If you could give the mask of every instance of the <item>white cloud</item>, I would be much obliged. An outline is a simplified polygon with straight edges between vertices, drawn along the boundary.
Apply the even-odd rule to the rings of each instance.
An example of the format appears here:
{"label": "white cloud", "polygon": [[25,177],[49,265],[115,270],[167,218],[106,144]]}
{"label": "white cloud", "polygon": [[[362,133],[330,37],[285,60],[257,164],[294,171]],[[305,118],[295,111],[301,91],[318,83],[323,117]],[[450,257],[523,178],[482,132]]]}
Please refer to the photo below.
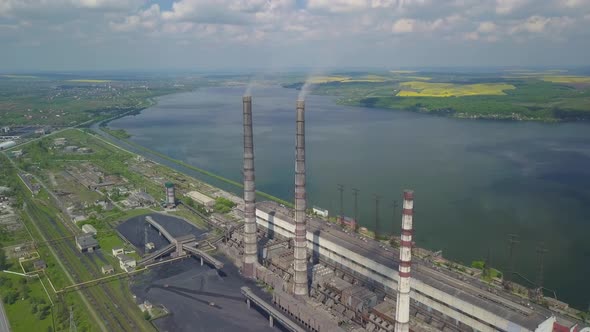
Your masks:
{"label": "white cloud", "polygon": [[508,14],[519,8],[523,6],[529,2],[529,0],[496,0],[496,13],[501,14]]}
{"label": "white cloud", "polygon": [[546,17],[535,15],[528,18],[523,22],[521,22],[513,26],[509,31],[512,34],[525,32],[538,34],[545,32],[555,32],[561,30],[570,26],[574,24],[574,19],[567,17]]}
{"label": "white cloud", "polygon": [[497,28],[496,24],[492,22],[488,21],[484,22],[481,22],[478,27],[477,30],[477,32],[487,34],[485,33],[490,33],[495,31]]}
{"label": "white cloud", "polygon": [[399,20],[398,20],[393,24],[392,28],[392,32],[395,33],[409,33],[414,31],[415,30],[416,20],[412,19],[404,18]]}

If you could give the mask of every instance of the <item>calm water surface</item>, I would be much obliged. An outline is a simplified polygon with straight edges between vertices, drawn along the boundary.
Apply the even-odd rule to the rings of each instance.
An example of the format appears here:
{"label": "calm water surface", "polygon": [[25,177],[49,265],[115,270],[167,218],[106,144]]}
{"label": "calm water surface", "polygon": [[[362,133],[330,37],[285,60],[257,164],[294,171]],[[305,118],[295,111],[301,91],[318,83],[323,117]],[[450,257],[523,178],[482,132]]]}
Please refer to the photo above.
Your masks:
{"label": "calm water surface", "polygon": [[[345,214],[353,215],[352,187],[359,189],[360,222],[372,228],[375,224],[374,194],[380,194],[380,222],[383,232],[400,232],[400,210],[392,207],[394,199],[401,204],[401,191],[406,188],[415,189],[415,238],[419,246],[443,251],[444,256],[467,263],[490,256],[493,265],[503,270],[508,260],[508,233],[518,234],[521,240],[515,251],[517,271],[533,281],[537,280],[538,261],[536,249],[541,241],[546,246],[544,284],[555,291],[559,297],[580,308],[587,308],[590,301],[590,172],[590,125],[580,123],[554,124],[459,120],[405,112],[335,105],[331,97],[309,96],[306,103],[308,186],[308,204],[326,208],[336,215],[339,209],[338,183],[345,185]],[[242,88],[211,88],[159,98],[159,104],[136,115],[111,122],[111,127],[127,129],[134,142],[237,181],[241,181],[242,153]],[[294,165],[294,109],[298,91],[273,87],[254,91],[253,101],[257,188],[290,201],[293,197]]]}

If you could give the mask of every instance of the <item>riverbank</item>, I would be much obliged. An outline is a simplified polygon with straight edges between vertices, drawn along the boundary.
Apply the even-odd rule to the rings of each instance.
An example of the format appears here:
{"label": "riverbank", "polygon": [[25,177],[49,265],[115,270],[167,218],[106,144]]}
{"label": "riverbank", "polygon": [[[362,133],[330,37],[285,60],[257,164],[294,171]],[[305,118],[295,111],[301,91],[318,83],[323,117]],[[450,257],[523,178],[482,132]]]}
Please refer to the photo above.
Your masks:
{"label": "riverbank", "polygon": [[[152,154],[178,165],[197,172],[232,186],[236,189],[243,189],[243,184],[227,178],[223,177],[211,172],[186,163],[177,159],[172,158],[166,155],[150,149],[133,142],[128,138],[132,137],[126,131],[121,129],[113,130],[105,126],[104,127],[101,122],[100,130],[109,135],[147,153]],[[256,191],[257,195],[293,208],[293,204],[289,202],[264,192]]]}

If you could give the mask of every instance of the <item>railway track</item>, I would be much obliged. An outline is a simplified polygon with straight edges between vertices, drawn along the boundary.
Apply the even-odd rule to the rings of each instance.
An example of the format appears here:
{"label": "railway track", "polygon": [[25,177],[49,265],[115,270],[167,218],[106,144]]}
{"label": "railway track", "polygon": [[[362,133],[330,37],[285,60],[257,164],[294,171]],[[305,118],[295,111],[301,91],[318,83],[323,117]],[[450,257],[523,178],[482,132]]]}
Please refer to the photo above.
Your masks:
{"label": "railway track", "polygon": [[[110,286],[102,283],[98,288],[89,288],[81,290],[91,304],[97,311],[101,319],[109,331],[139,331],[138,325],[133,319],[133,314],[127,314],[125,310],[118,305],[121,299],[116,296]],[[97,278],[99,275],[99,267],[95,260],[91,259],[78,251],[73,242],[69,241],[63,241],[58,243],[53,243],[52,246],[76,282],[80,282],[84,280],[84,271],[92,278]],[[38,221],[46,221],[35,223],[46,238],[63,238],[71,235],[70,230],[65,230],[63,225],[36,207],[33,207],[33,213]],[[130,305],[125,302],[125,306]],[[103,256],[102,260],[106,261]]]}

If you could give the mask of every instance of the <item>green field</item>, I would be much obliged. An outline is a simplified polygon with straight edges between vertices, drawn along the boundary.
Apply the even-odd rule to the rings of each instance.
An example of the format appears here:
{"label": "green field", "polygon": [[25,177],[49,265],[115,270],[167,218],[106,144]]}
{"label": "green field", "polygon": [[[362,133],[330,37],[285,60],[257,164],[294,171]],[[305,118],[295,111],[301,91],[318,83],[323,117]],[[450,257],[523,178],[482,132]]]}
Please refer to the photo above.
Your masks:
{"label": "green field", "polygon": [[[398,71],[371,73],[336,73],[330,76],[332,80],[319,83],[313,83],[310,88],[312,94],[336,96],[338,104],[412,111],[459,118],[517,120],[558,121],[586,120],[590,118],[590,77],[568,72],[551,70],[539,72],[529,71],[500,72],[496,73],[473,73]],[[370,82],[359,79],[369,75],[377,75],[386,79],[381,82]],[[303,82],[283,84],[289,88],[301,88]]]}
{"label": "green field", "polygon": [[396,95],[400,97],[456,97],[482,95],[506,95],[505,91],[515,89],[517,88],[510,84],[495,84],[491,83],[471,84],[434,83],[414,81],[404,82],[399,84],[400,90]]}

